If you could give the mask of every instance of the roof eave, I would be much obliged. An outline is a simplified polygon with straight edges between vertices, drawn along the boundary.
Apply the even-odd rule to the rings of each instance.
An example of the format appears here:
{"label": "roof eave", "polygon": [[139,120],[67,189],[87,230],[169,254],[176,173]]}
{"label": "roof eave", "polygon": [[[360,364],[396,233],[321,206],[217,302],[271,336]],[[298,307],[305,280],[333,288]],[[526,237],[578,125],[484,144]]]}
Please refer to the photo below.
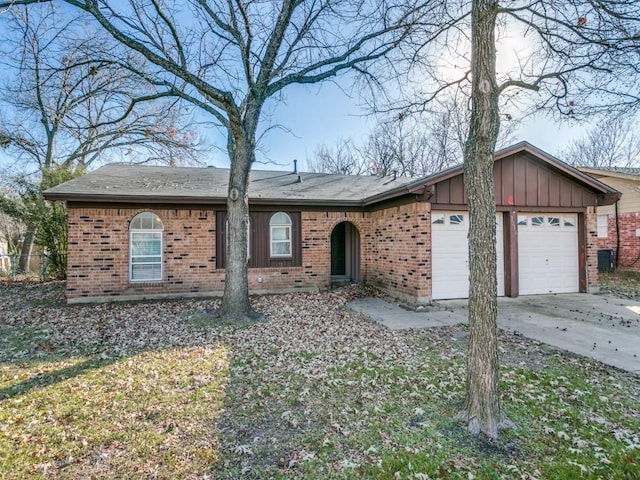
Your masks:
{"label": "roof eave", "polygon": [[618,191],[614,191],[616,192],[609,192],[603,195],[602,194],[601,200],[602,201],[598,202],[598,206],[601,206],[612,205],[618,201],[619,201],[622,196],[622,193]]}
{"label": "roof eave", "polygon": [[425,186],[424,179],[422,178],[415,181],[375,195],[368,197],[363,200],[363,204],[367,206],[404,196],[405,195],[424,195]]}
{"label": "roof eave", "polygon": [[[158,204],[177,204],[226,205],[227,199],[222,197],[169,196],[161,197],[157,196],[137,195],[89,195],[67,194],[51,192],[45,193],[45,200],[85,203],[135,203]],[[303,199],[263,198],[249,197],[249,205],[324,206],[341,206],[355,208],[360,208],[364,207],[364,202],[359,200],[309,199]]]}
{"label": "roof eave", "polygon": [[602,170],[597,168],[583,167],[578,167],[578,170],[586,174],[591,175],[599,175],[603,177],[611,177],[631,180],[636,181],[640,181],[640,175],[636,175],[628,173],[619,172],[606,170]]}

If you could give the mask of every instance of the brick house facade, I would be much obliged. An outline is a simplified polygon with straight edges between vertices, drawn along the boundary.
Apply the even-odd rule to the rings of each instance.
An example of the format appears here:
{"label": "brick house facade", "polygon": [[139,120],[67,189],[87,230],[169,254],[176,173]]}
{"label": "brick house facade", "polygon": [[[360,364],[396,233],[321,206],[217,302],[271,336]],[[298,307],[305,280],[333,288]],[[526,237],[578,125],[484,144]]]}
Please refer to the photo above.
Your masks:
{"label": "brick house facade", "polygon": [[[253,172],[250,187],[250,256],[248,276],[251,293],[327,290],[337,277],[378,286],[394,296],[418,302],[431,302],[433,282],[443,280],[446,273],[433,271],[432,246],[438,220],[445,212],[452,222],[465,217],[466,206],[461,167],[420,179],[404,179],[277,172]],[[109,165],[45,192],[48,200],[66,200],[69,212],[68,225],[69,234],[67,296],[69,303],[150,298],[220,295],[224,289],[224,237],[227,170]],[[563,219],[569,237],[575,236],[575,291],[591,291],[597,288],[597,237],[595,205],[617,200],[617,192],[525,143],[497,153],[494,171],[496,207],[503,226],[504,265],[505,295],[516,296],[524,289],[525,278],[519,270],[523,252],[518,250],[519,225],[524,217],[547,221],[551,236],[555,219]],[[140,241],[147,252],[134,254],[133,221],[142,214],[156,222]],[[134,265],[157,276],[152,282],[133,277]],[[271,224],[274,218],[290,219],[284,227]],[[276,242],[285,242],[285,256],[276,252]],[[464,229],[457,236],[467,238]],[[283,240],[277,235],[287,232]]]}
{"label": "brick house facade", "polygon": [[607,168],[581,168],[581,171],[619,191],[622,195],[618,201],[611,205],[598,205],[597,210],[597,239],[599,248],[613,251],[614,264],[617,268],[640,271],[640,169],[615,167]]}

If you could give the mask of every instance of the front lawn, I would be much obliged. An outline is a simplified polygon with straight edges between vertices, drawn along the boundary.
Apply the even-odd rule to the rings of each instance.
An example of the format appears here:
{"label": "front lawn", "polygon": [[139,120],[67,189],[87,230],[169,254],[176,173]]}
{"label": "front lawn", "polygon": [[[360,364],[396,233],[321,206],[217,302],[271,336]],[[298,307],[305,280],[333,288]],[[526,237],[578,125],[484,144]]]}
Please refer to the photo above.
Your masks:
{"label": "front lawn", "polygon": [[636,300],[640,300],[640,272],[628,270],[622,270],[618,269],[610,272],[599,272],[599,279],[600,289],[602,293],[609,294],[622,298],[626,298]]}
{"label": "front lawn", "polygon": [[346,309],[344,305],[357,291],[254,297],[254,307],[267,315],[267,322],[242,327],[209,325],[202,319],[218,305],[215,299],[65,307],[60,284],[0,284],[0,478],[105,478],[228,479],[253,478],[446,479],[543,478],[553,479],[640,478],[640,378],[512,335],[502,335],[502,388],[505,411],[518,428],[503,433],[498,443],[470,437],[453,417],[459,409],[464,391],[465,329],[459,327],[393,332]]}

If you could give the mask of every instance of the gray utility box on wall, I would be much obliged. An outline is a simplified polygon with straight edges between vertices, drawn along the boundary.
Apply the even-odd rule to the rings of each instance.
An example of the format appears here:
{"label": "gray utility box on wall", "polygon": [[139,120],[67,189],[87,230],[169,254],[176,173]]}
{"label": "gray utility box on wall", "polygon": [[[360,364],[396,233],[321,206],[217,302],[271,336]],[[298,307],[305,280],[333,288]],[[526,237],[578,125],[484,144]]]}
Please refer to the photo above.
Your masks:
{"label": "gray utility box on wall", "polygon": [[613,249],[598,249],[598,271],[603,272],[610,271],[614,269],[614,253]]}

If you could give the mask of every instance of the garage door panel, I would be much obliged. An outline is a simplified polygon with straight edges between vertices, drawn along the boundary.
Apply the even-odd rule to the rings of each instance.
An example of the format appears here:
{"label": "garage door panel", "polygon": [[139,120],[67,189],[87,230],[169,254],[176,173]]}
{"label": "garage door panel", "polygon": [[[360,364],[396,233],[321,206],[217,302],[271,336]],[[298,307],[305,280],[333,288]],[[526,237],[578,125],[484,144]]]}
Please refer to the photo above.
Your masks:
{"label": "garage door panel", "polygon": [[576,214],[550,214],[519,215],[518,228],[518,253],[519,287],[520,294],[567,293],[579,291],[579,273],[578,250],[577,219]]}
{"label": "garage door panel", "polygon": [[[468,242],[468,212],[432,212],[432,299],[468,298],[469,293]],[[497,215],[497,264],[498,296],[504,296],[504,267],[503,236],[501,215]]]}

